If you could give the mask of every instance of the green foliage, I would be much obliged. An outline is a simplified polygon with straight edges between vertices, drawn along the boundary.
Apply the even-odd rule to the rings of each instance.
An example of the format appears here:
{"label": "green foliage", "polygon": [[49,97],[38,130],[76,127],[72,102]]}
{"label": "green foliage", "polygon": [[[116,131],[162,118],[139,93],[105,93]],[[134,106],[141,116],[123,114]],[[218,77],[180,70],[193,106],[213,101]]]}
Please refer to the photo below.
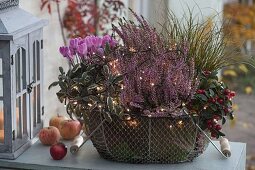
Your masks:
{"label": "green foliage", "polygon": [[[121,115],[123,112],[121,105],[118,102],[118,98],[120,91],[122,79],[122,76],[120,75],[113,74],[109,67],[108,62],[101,64],[89,64],[79,63],[75,65],[66,73],[62,67],[59,68],[60,74],[58,77],[58,81],[52,83],[49,87],[49,89],[55,86],[59,85],[60,91],[56,94],[60,102],[66,104],[66,109],[68,114],[72,118],[74,113],[77,118],[82,119],[85,121],[87,120],[87,116],[93,112],[99,112],[107,114],[114,114]],[[107,118],[110,115],[106,115]]]}
{"label": "green foliage", "polygon": [[166,43],[172,45],[173,40],[178,42],[179,41],[187,41],[189,49],[188,53],[189,57],[194,58],[195,64],[195,68],[199,71],[204,70],[211,71],[215,71],[227,66],[242,62],[254,66],[255,64],[255,60],[252,58],[242,58],[237,59],[236,56],[237,52],[236,49],[226,50],[225,36],[223,33],[223,25],[219,26],[217,22],[213,21],[214,17],[203,21],[196,18],[192,15],[192,10],[187,14],[180,20],[170,11],[168,17],[167,15],[166,21],[162,26],[162,33],[166,39]]}

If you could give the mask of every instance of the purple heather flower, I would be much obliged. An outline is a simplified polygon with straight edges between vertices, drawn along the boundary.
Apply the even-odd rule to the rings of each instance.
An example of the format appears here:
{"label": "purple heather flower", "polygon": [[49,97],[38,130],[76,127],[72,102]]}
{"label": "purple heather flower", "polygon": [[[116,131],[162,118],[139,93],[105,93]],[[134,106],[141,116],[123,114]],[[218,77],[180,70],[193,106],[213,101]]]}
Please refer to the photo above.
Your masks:
{"label": "purple heather flower", "polygon": [[70,60],[72,60],[72,56],[71,52],[69,48],[65,46],[63,46],[59,48],[59,51],[62,55]]}

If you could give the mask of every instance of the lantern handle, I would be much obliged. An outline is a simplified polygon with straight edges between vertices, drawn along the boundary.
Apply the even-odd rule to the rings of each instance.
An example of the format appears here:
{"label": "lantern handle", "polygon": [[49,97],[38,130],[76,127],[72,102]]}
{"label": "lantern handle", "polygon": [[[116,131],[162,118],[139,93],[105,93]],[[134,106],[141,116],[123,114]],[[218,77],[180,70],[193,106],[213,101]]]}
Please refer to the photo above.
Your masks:
{"label": "lantern handle", "polygon": [[32,92],[33,86],[35,82],[35,80],[32,81],[32,82],[27,85],[27,92],[30,94]]}

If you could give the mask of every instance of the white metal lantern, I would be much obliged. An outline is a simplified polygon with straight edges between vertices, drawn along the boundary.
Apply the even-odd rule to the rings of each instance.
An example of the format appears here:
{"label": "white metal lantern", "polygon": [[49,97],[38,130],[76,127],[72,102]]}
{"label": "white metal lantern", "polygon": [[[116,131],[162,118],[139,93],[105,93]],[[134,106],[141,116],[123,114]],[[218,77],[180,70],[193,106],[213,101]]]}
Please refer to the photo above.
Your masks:
{"label": "white metal lantern", "polygon": [[43,91],[42,87],[43,81],[43,76],[42,72],[43,64],[43,48],[42,29],[48,22],[39,19],[27,12],[19,8],[19,0],[0,0],[0,158],[13,159],[17,157],[31,145],[31,142],[43,125],[44,106],[43,105]]}

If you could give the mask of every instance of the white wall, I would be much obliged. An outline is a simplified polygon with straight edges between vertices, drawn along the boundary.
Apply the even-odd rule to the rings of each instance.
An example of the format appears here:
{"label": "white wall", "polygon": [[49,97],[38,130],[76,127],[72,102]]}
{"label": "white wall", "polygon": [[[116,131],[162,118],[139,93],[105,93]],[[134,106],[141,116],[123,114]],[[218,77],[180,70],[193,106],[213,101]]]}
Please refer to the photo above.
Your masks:
{"label": "white wall", "polygon": [[[57,87],[49,91],[48,88],[49,84],[55,80],[56,80],[59,72],[57,67],[61,65],[65,68],[67,68],[67,64],[65,60],[60,56],[58,50],[59,46],[63,45],[63,43],[60,32],[60,28],[59,24],[55,5],[51,6],[55,8],[52,9],[52,15],[48,15],[46,7],[42,12],[40,9],[41,0],[20,0],[20,7],[25,10],[35,15],[35,16],[50,20],[49,25],[44,28],[44,79],[44,83],[45,101],[44,99],[45,105],[45,110],[46,120],[45,125],[48,126],[48,119],[53,115],[58,113],[62,114],[66,114],[63,105],[59,103],[57,98],[55,94],[57,90]],[[63,9],[65,4],[60,7]]]}

